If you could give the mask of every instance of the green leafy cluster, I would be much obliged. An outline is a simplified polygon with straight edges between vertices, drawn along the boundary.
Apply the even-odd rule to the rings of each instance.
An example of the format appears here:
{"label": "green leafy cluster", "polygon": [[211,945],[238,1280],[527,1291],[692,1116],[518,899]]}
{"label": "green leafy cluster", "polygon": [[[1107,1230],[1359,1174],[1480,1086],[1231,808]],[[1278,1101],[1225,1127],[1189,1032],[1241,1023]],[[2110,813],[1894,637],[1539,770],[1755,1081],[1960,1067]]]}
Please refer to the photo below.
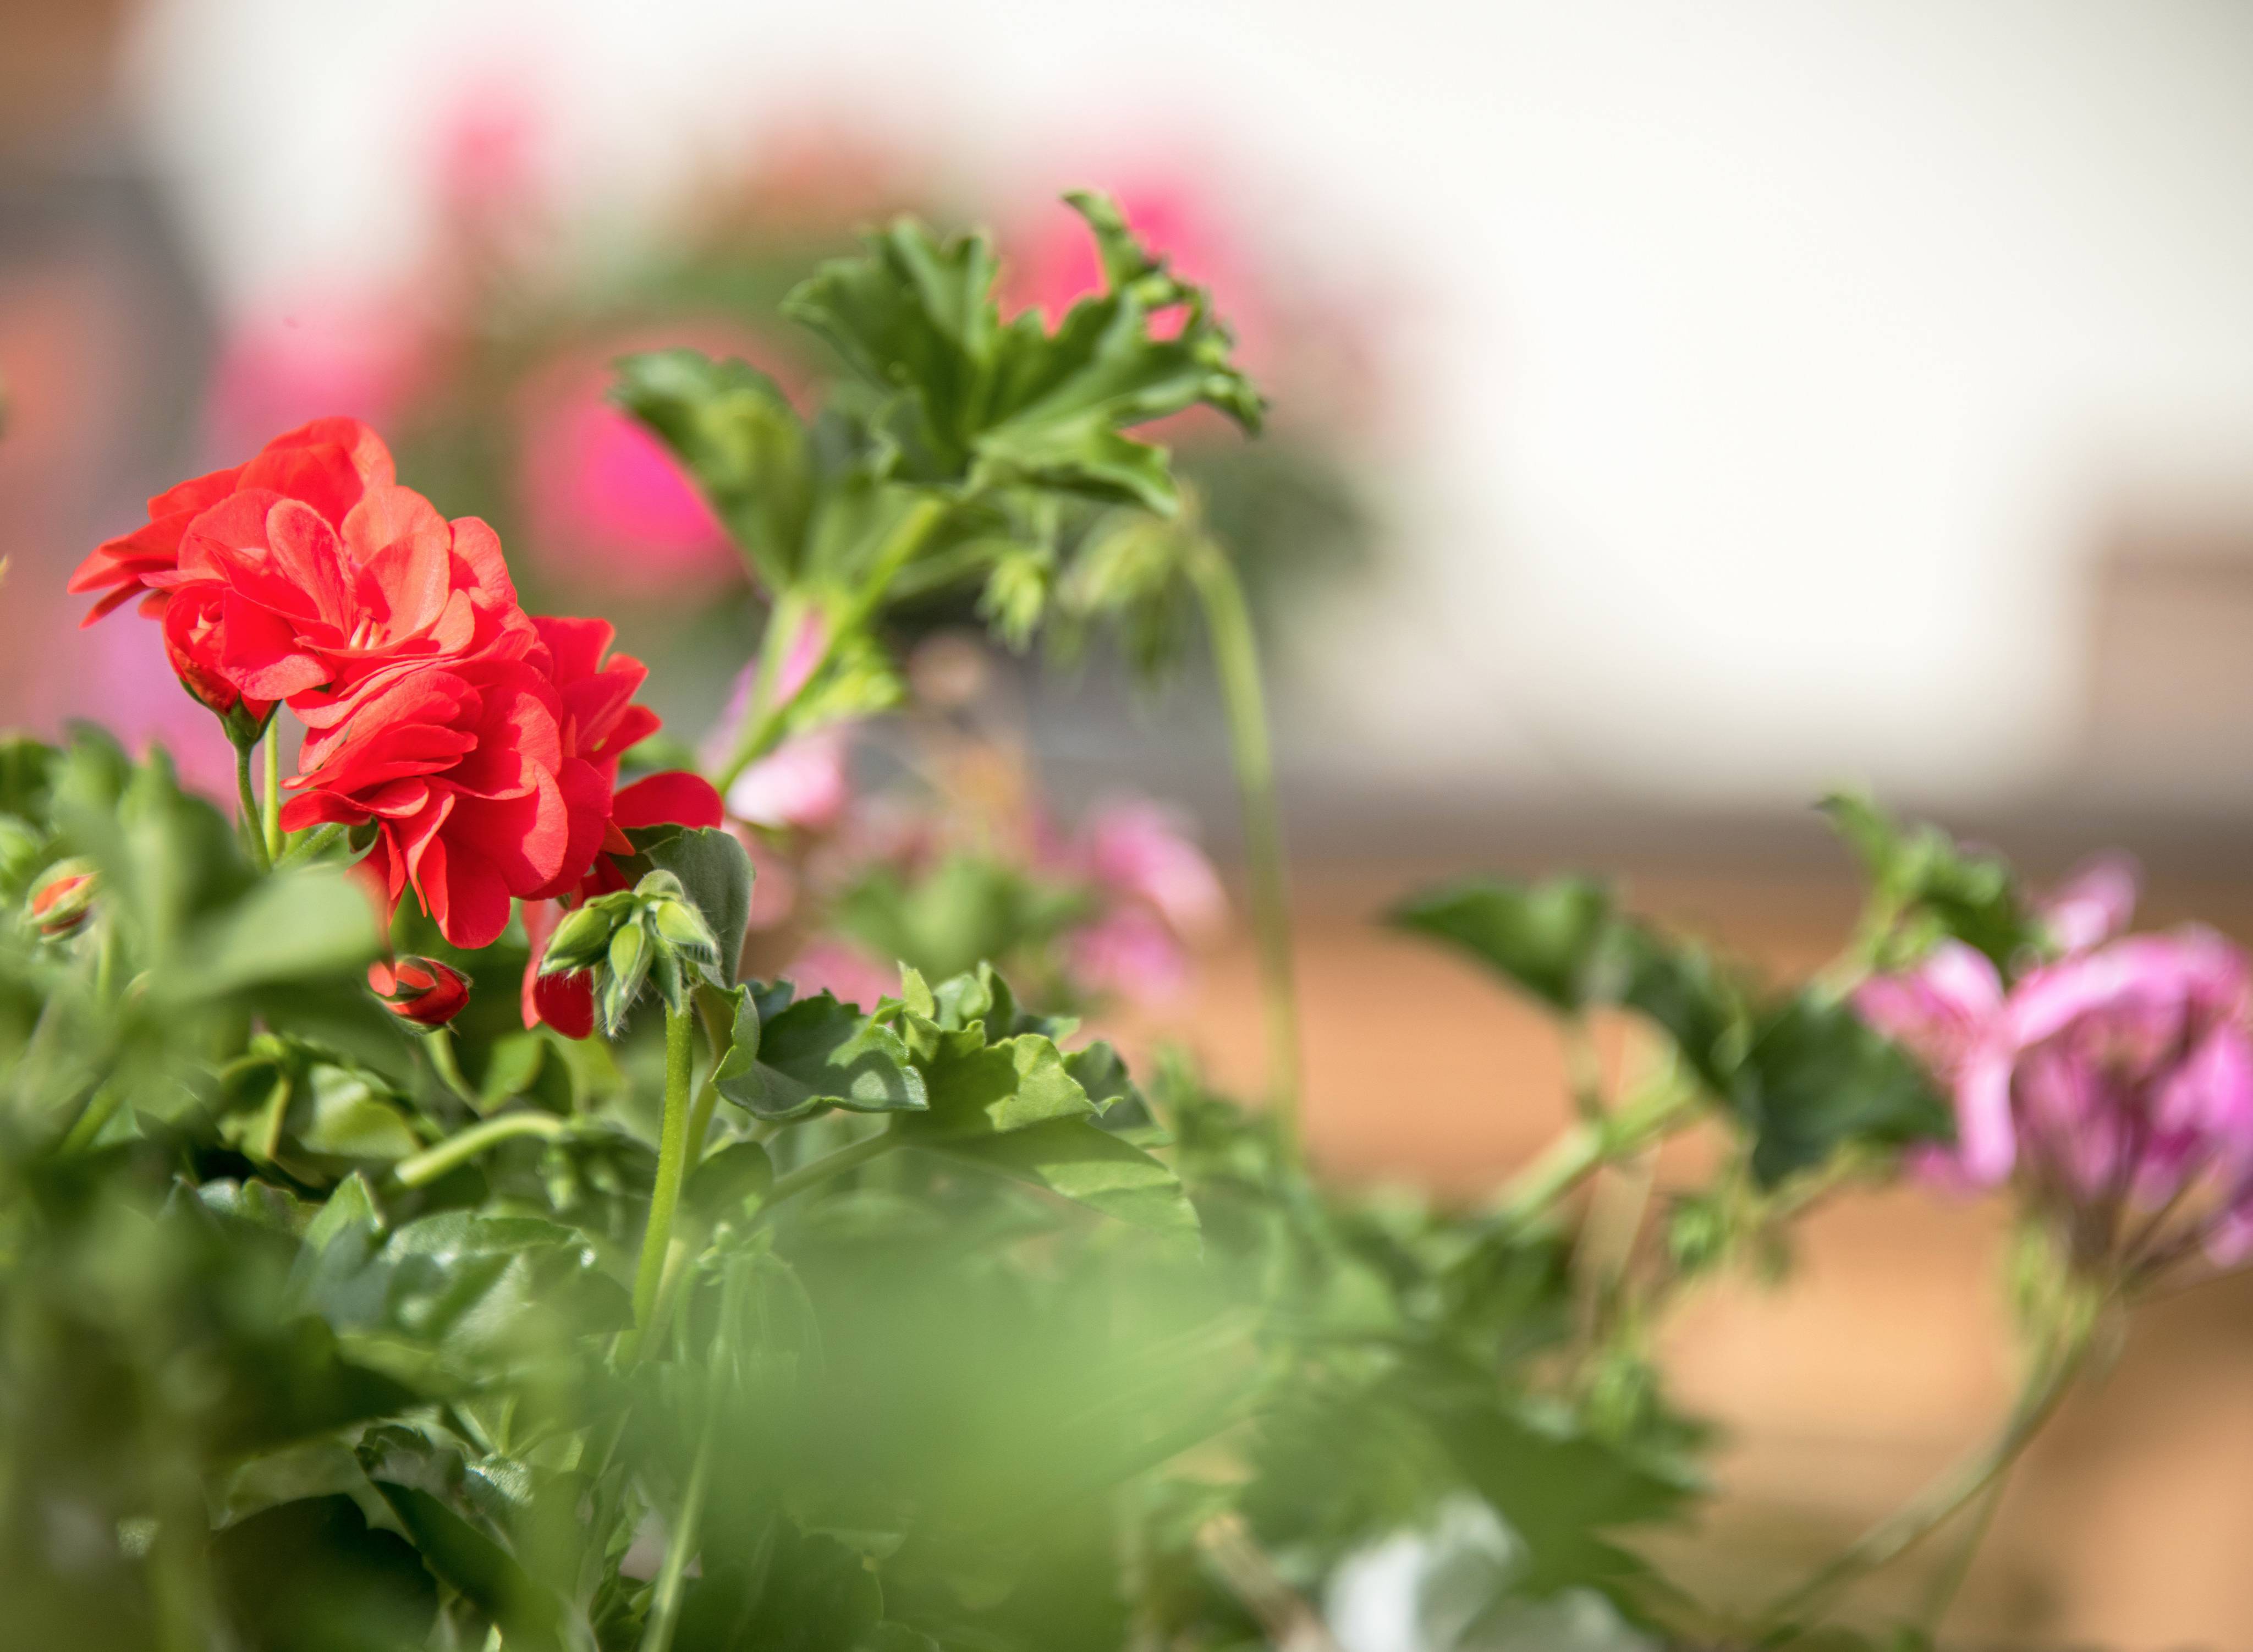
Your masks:
{"label": "green leafy cluster", "polygon": [[[243,1648],[639,1647],[663,1624],[674,1649],[1113,1647],[1146,1620],[1182,1646],[1235,1646],[1260,1624],[1214,1556],[1218,1530],[1247,1530],[1304,1590],[1370,1537],[1473,1496],[1497,1509],[1527,1558],[1494,1579],[1494,1607],[1589,1591],[1639,1622],[1651,1581],[1616,1535],[1681,1511],[1692,1481],[1671,1434],[1645,1418],[1621,1428],[1543,1389],[1538,1366],[1571,1333],[1563,1250],[1503,1223],[1335,1197],[1310,1181],[1268,1127],[1169,1067],[1146,1095],[1113,1049],[1023,1005],[990,965],[903,988],[868,1010],[719,972],[743,932],[744,879],[686,832],[642,844],[634,884],[589,907],[603,933],[558,931],[549,961],[614,958],[630,930],[688,961],[677,996],[705,1014],[711,1112],[683,1189],[660,1310],[638,1323],[630,1277],[656,1173],[647,1014],[621,988],[617,1041],[579,1042],[510,1024],[523,942],[452,954],[410,910],[394,940],[448,957],[476,980],[471,1007],[441,1034],[407,1037],[359,979],[380,938],[334,868],[255,871],[219,813],[94,735],[67,749],[6,748],[12,897],[70,858],[94,879],[84,923],[59,937],[17,922],[0,946],[8,1034],[0,1260],[0,1583],[27,1635],[91,1648],[220,1633]],[[667,1531],[696,1544],[694,1572],[665,1565]]]}
{"label": "green leafy cluster", "polygon": [[764,658],[778,661],[811,618],[822,638],[819,663],[789,694],[755,700],[738,763],[787,733],[889,708],[902,689],[868,630],[889,608],[954,589],[978,587],[980,610],[1000,637],[1021,647],[1044,622],[1063,584],[1123,610],[1132,594],[1067,574],[1064,561],[1118,506],[1133,522],[1178,517],[1182,500],[1165,450],[1125,433],[1200,404],[1256,431],[1265,406],[1231,358],[1232,338],[1202,289],[1182,281],[1134,238],[1106,198],[1071,196],[1097,241],[1106,287],[1054,319],[1031,310],[1004,319],[996,293],[999,261],[982,234],[945,238],[910,219],[868,236],[863,256],[829,262],[789,295],[784,311],[830,343],[853,376],[810,421],[766,374],[745,364],[673,349],[624,359],[614,397],[668,445],[714,505],[773,604]]}
{"label": "green leafy cluster", "polygon": [[1761,1187],[1823,1169],[1857,1149],[1887,1150],[1950,1134],[1951,1114],[1927,1074],[1908,1054],[1871,1028],[1823,983],[1783,992],[1766,992],[1706,952],[1620,912],[1608,889],[1590,880],[1566,877],[1532,884],[1483,876],[1459,881],[1412,896],[1392,912],[1396,925],[1446,943],[1560,1017],[1578,1018],[1606,1007],[1626,1009],[1663,1035],[1712,1105],[1733,1123],[1743,1140],[1747,1167]]}

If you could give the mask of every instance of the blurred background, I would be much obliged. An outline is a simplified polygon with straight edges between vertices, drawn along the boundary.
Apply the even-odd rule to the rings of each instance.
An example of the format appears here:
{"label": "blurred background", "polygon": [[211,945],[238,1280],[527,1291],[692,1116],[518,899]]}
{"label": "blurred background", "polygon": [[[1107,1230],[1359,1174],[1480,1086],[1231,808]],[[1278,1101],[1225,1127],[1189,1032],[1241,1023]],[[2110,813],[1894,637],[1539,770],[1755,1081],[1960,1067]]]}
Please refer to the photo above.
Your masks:
{"label": "blurred background", "polygon": [[[997,233],[1010,303],[1062,306],[1098,276],[1057,190],[1097,184],[1231,317],[1278,418],[1256,445],[1192,419],[1173,432],[1211,520],[1245,561],[1271,655],[1292,851],[1315,1152],[1339,1175],[1475,1195],[1564,1121],[1562,1063],[1545,1023],[1455,964],[1373,926],[1387,899],[1437,871],[1608,869],[1643,910],[1708,931],[1782,976],[1812,968],[1844,938],[1856,886],[1809,802],[1845,780],[2014,853],[2039,882],[2108,844],[2143,860],[2148,923],[2197,915],[2253,940],[2253,8],[2202,3],[830,3],[0,0],[1,723],[97,716],[223,789],[227,749],[166,670],[151,626],[80,630],[63,577],[152,491],[318,414],[367,417],[442,507],[493,519],[535,604],[613,617],[685,739],[714,723],[756,634],[757,601],[711,519],[657,450],[600,400],[613,356],[668,343],[747,357],[795,388],[825,366],[773,313],[783,291],[861,224],[902,209]],[[1817,1222],[1787,1288],[1734,1287],[1705,1298],[1671,1333],[1685,1401],[1726,1432],[1727,1490],[1685,1544],[1726,1574],[1821,1551],[1952,1459],[2008,1402],[1997,1209],[1908,1191],[1846,1202]],[[2253,1293],[2229,1283],[2157,1309],[2109,1381],[2079,1396],[2014,1485],[1959,1621],[1997,1638],[2145,1648],[2253,1645]],[[1221,728],[1195,668],[1154,697],[1100,657],[1062,674],[974,650],[943,609],[922,620],[917,687],[957,715],[945,739],[854,760],[938,777],[925,791],[1038,848],[1074,831],[1083,872],[1163,798],[1232,880],[1234,813]],[[1252,958],[1192,874],[1075,954],[1125,985],[1112,1016],[1134,1039],[1181,1038],[1241,1089],[1260,1077]],[[778,775],[768,806],[819,833],[833,804]],[[838,883],[818,855],[778,858],[762,889]],[[895,851],[906,827],[876,809],[856,866]]]}

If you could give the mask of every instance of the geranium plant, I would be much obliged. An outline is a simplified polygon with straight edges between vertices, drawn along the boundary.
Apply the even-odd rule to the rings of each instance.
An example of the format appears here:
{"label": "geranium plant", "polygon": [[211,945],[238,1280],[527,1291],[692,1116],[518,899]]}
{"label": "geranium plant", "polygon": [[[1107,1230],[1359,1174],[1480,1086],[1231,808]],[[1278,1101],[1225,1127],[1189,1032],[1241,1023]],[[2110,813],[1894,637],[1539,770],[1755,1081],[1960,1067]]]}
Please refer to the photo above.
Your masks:
{"label": "geranium plant", "polygon": [[[1143,248],[1100,197],[1079,197],[1106,284],[1060,315],[1001,316],[987,244],[899,222],[799,287],[788,309],[834,346],[845,370],[812,418],[753,368],[676,350],[622,362],[617,393],[704,490],[754,572],[769,614],[743,697],[705,774],[682,769],[604,623],[526,614],[492,531],[431,507],[366,426],[324,419],[152,500],[147,524],[89,555],[73,587],[158,623],[182,686],[220,718],[240,756],[235,819],[97,731],[0,744],[0,1600],[26,1646],[854,1651],[1329,1646],[1329,1610],[1372,1545],[1418,1532],[1447,1588],[1411,1603],[1424,1645],[1859,1645],[1829,1622],[1848,1583],[1975,1510],[2142,1294],[2243,1256],[2253,1231],[2253,1074],[2243,958],[2208,933],[2118,938],[2131,897],[2109,864],[2044,908],[1997,861],[1845,798],[1834,809],[1873,874],[1867,917],[1831,970],[1780,988],[1624,912],[1601,883],[1469,879],[1406,899],[1394,920],[1476,958],[1582,1046],[1597,1012],[1638,1021],[1640,1066],[1616,1095],[1580,1059],[1572,1129],[1487,1202],[1454,1210],[1343,1195],[1303,1161],[1280,854],[1253,637],[1228,556],[1140,427],[1201,403],[1256,431],[1263,410],[1205,296]],[[772,797],[743,784],[789,742],[885,714],[908,694],[885,621],[901,603],[961,587],[1007,642],[1108,628],[1154,664],[1203,624],[1235,741],[1273,1061],[1264,1108],[1214,1096],[1177,1057],[1140,1077],[1059,1012],[1062,976],[1012,986],[986,958],[892,969],[855,1000],[743,974],[755,880],[743,823]],[[2017,1190],[2025,1213],[2026,1395],[1965,1470],[1763,1607],[1712,1602],[1638,1556],[1637,1530],[1695,1510],[1705,1432],[1667,1405],[1654,1328],[1703,1278],[1763,1256],[1820,1199],[1901,1174]],[[1180,843],[1148,818],[1092,832],[1085,866],[1161,910],[1189,896]],[[835,897],[863,948],[943,957],[906,882],[868,874]],[[1695,1124],[1728,1143],[1710,1180],[1651,1199],[1651,1148]],[[1624,1168],[1643,1191],[1629,1220],[1583,1221],[1575,1190]],[[1936,1631],[1968,1544],[1894,1644]],[[979,949],[1008,952],[1053,932],[991,924]]]}

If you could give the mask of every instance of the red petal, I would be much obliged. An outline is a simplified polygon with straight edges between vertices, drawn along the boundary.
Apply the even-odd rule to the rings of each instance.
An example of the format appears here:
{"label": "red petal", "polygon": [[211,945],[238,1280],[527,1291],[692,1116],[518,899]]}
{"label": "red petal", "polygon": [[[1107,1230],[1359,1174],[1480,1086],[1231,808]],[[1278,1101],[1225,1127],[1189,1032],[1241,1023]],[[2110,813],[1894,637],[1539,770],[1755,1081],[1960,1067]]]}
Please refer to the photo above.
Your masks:
{"label": "red petal", "polygon": [[653,774],[618,790],[612,801],[611,821],[622,827],[645,827],[674,823],[689,827],[716,827],[722,824],[724,811],[720,795],[709,783],[693,772],[676,770]]}

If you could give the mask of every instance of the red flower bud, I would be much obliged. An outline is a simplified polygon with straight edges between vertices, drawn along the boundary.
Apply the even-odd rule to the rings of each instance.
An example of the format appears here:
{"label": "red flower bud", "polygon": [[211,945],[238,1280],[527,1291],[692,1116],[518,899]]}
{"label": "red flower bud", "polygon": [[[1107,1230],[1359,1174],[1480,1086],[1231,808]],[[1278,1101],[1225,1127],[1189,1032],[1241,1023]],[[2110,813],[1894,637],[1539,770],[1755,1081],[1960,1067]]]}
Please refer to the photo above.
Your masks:
{"label": "red flower bud", "polygon": [[469,1001],[469,983],[462,974],[445,963],[431,958],[408,955],[391,963],[377,962],[368,966],[369,986],[394,1014],[425,1027],[437,1028],[449,1022]]}
{"label": "red flower bud", "polygon": [[93,871],[78,869],[84,862],[66,862],[51,871],[45,881],[31,893],[28,904],[31,921],[43,936],[59,938],[71,933],[82,925],[91,912],[96,877]]}

